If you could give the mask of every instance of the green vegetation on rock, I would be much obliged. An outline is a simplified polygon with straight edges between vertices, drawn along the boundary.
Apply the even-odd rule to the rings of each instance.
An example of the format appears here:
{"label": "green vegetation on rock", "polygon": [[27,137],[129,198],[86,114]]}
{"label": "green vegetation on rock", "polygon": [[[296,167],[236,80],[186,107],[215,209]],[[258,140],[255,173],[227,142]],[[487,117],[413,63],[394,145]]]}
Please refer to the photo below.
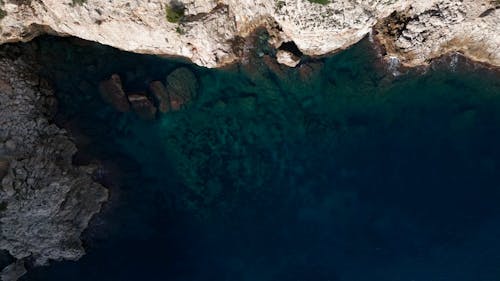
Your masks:
{"label": "green vegetation on rock", "polygon": [[171,1],[170,5],[167,5],[165,9],[166,11],[166,20],[172,23],[177,23],[181,21],[184,16],[185,10],[185,8],[182,3],[172,2]]}
{"label": "green vegetation on rock", "polygon": [[[7,14],[6,10],[5,12],[1,7],[0,10],[0,20],[4,18]],[[2,0],[0,0],[0,5],[4,6],[2,5],[4,4]]]}
{"label": "green vegetation on rock", "polygon": [[87,1],[85,0],[72,0],[72,4],[73,6],[76,5],[81,5]]}
{"label": "green vegetation on rock", "polygon": [[309,2],[319,4],[325,5],[329,3],[331,1],[329,0],[308,0]]}
{"label": "green vegetation on rock", "polygon": [[181,35],[184,35],[185,33],[185,31],[179,26],[177,27],[176,28],[176,32]]}

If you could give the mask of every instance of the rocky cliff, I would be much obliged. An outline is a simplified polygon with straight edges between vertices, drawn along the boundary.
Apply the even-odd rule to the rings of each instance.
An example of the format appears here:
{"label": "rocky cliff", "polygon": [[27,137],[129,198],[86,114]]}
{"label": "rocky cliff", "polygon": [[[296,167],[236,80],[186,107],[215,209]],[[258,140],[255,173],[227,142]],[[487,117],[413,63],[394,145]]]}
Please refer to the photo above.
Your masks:
{"label": "rocky cliff", "polygon": [[[184,57],[201,66],[218,67],[238,60],[238,42],[259,26],[265,26],[271,35],[270,43],[277,48],[284,42],[294,42],[304,55],[320,56],[347,48],[375,30],[375,38],[384,45],[386,57],[397,57],[407,66],[427,64],[429,60],[448,52],[461,52],[473,59],[500,66],[500,2],[496,0],[353,0],[318,1],[306,0],[145,0],[2,0],[1,27],[0,43],[29,40],[42,33],[74,36],[134,52]],[[296,65],[289,55],[281,53],[280,60],[291,66]]]}
{"label": "rocky cliff", "polygon": [[72,165],[72,156],[76,152],[76,148],[66,131],[57,127],[51,120],[57,103],[49,85],[35,75],[36,71],[23,58],[8,57],[16,50],[8,49],[6,53],[0,54],[0,242],[0,250],[7,250],[17,261],[3,269],[0,279],[4,281],[15,280],[24,273],[24,261],[37,265],[45,265],[50,260],[76,260],[84,254],[80,236],[94,214],[98,212],[107,197],[107,190],[92,180],[91,174],[93,169],[89,167],[76,167]]}

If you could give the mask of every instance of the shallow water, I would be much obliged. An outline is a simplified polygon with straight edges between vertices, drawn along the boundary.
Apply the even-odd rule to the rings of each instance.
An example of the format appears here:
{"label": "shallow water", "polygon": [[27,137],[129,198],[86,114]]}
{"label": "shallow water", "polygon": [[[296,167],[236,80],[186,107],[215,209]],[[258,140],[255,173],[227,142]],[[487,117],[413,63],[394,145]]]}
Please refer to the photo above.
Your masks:
{"label": "shallow water", "polygon": [[[112,200],[85,235],[88,254],[76,262],[57,262],[48,267],[34,269],[21,280],[108,280],[251,281],[357,281],[500,280],[500,96],[499,74],[461,62],[451,66],[444,62],[425,74],[407,73],[394,78],[380,67],[367,41],[325,60],[312,62],[318,70],[303,81],[295,70],[279,76],[258,65],[251,69],[236,67],[226,70],[208,70],[177,61],[124,53],[110,48],[51,38],[37,40],[39,54],[44,66],[40,71],[54,82],[60,99],[58,123],[71,130],[80,148],[75,164],[99,160],[104,166],[99,179],[111,187]],[[199,95],[187,109],[165,115],[154,121],[141,121],[133,113],[119,114],[102,101],[97,90],[97,82],[115,72],[122,76],[126,90],[143,90],[151,79],[164,80],[165,75],[179,66],[185,66],[194,71],[200,83]]]}

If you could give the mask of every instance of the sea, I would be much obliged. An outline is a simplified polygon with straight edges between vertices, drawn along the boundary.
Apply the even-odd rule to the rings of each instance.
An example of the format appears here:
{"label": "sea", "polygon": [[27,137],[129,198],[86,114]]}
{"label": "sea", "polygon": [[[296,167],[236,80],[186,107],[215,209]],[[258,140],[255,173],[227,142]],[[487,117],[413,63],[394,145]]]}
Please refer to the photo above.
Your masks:
{"label": "sea", "polygon": [[[472,62],[457,54],[443,56],[425,68],[407,69],[382,62],[368,38],[346,50],[321,58],[304,58],[301,65],[292,70],[269,64],[274,51],[264,44],[256,44],[249,61],[218,69],[203,68],[181,59],[128,53],[110,47],[70,38],[41,37],[32,43],[40,66],[40,75],[53,84],[59,103],[55,124],[67,129],[78,147],[73,164],[96,166],[94,178],[110,190],[110,198],[82,236],[87,254],[77,261],[54,261],[48,266],[31,268],[21,281],[345,281],[500,281],[500,71],[487,66]],[[120,113],[102,99],[98,89],[98,83],[114,73],[120,74],[126,92],[145,91],[152,80],[165,81],[168,74],[182,66],[195,74],[198,87],[196,96],[179,111],[159,114],[155,120],[142,120],[134,112]],[[257,40],[266,41],[264,33]]]}

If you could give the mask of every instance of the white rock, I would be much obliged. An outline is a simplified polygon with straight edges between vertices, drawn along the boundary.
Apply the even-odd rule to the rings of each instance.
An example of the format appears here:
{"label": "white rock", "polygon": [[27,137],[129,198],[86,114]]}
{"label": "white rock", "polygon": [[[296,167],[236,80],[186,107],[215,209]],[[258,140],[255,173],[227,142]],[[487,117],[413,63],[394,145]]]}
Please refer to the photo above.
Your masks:
{"label": "white rock", "polygon": [[166,0],[135,1],[121,0],[88,0],[82,5],[72,5],[70,0],[38,0],[26,5],[5,4],[3,8],[8,14],[1,21],[0,43],[26,41],[42,33],[48,33],[74,36],[108,45],[132,52],[186,57],[198,65],[209,67],[219,67],[239,59],[233,51],[232,42],[239,36],[246,36],[261,25],[267,27],[272,36],[270,41],[276,47],[285,41],[293,41],[304,54],[314,56],[335,52],[346,48],[359,41],[369,33],[375,24],[395,11],[407,10],[411,20],[407,26],[408,32],[420,34],[426,41],[412,35],[410,43],[417,39],[420,44],[408,44],[405,38],[393,38],[394,42],[384,41],[388,44],[402,45],[404,50],[389,55],[401,57],[402,64],[409,65],[425,64],[427,60],[448,52],[460,51],[475,59],[500,66],[500,18],[498,9],[483,17],[478,16],[493,5],[490,0],[336,0],[326,5],[312,3],[307,0],[257,0],[253,1],[231,0],[182,0],[186,8],[183,23],[169,23],[166,18]]}
{"label": "white rock", "polygon": [[296,56],[292,53],[284,50],[279,50],[276,55],[278,63],[291,67],[296,67],[300,62],[300,58]]}

